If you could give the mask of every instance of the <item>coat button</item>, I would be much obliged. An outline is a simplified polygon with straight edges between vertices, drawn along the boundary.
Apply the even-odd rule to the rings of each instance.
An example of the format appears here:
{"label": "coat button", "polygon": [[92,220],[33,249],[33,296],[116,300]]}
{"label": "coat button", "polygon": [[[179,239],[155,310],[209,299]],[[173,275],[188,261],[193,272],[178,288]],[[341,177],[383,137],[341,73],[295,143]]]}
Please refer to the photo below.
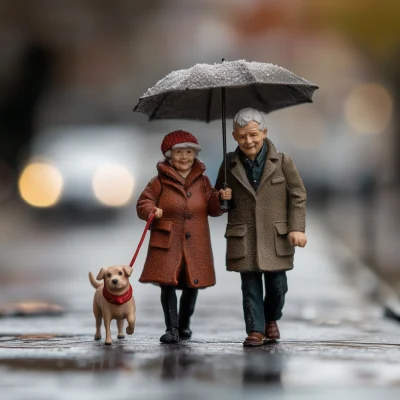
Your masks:
{"label": "coat button", "polygon": [[191,196],[191,192],[187,192],[187,197],[190,198]]}
{"label": "coat button", "polygon": [[191,235],[188,231],[185,235],[186,239],[188,239],[192,236]]}
{"label": "coat button", "polygon": [[194,279],[194,284],[198,284],[198,279]]}

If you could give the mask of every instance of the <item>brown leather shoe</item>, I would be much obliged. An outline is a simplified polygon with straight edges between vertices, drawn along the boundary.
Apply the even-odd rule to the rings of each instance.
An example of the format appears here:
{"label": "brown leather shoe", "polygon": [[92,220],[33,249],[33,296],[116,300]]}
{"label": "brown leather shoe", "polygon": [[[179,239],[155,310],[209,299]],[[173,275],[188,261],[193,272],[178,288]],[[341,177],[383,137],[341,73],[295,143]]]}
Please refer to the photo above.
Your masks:
{"label": "brown leather shoe", "polygon": [[250,332],[248,335],[248,336],[243,343],[243,346],[248,347],[252,347],[259,346],[263,345],[265,339],[264,335],[258,332]]}
{"label": "brown leather shoe", "polygon": [[276,340],[280,339],[280,334],[277,323],[276,321],[269,321],[265,326],[265,335],[267,339],[272,340]]}

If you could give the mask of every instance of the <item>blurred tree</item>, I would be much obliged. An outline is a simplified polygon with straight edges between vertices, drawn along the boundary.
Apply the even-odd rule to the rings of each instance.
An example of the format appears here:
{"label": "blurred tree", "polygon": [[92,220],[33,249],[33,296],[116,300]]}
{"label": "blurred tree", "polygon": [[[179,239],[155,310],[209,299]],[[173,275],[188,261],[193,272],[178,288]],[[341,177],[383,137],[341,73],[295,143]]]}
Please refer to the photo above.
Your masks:
{"label": "blurred tree", "polygon": [[304,0],[304,15],[306,15],[305,23],[314,26],[324,29],[331,28],[359,44],[362,48],[366,49],[373,56],[379,59],[388,61],[390,55],[397,47],[400,37],[400,24],[398,23],[400,15],[400,2],[389,0],[353,0],[350,2],[347,0],[327,0],[323,1],[315,0]]}
{"label": "blurred tree", "polygon": [[35,113],[35,109],[38,99],[49,82],[53,61],[52,55],[48,49],[39,44],[31,43],[26,46],[24,53],[21,58],[21,66],[15,79],[8,83],[6,90],[2,91],[0,101],[0,156],[11,168],[15,169],[18,164],[18,158],[20,149],[30,140],[34,132],[33,124]]}
{"label": "blurred tree", "polygon": [[[119,77],[132,71],[137,58],[128,55],[132,48],[132,38],[147,24],[143,21],[150,21],[152,16],[162,5],[162,0],[145,0],[141,1],[119,0],[60,0],[56,2],[47,0],[2,0],[0,4],[0,35],[10,49],[0,49],[0,58],[8,59],[8,51],[14,55],[7,70],[1,69],[0,106],[0,159],[14,169],[18,166],[21,149],[28,144],[38,124],[38,110],[42,110],[42,96],[51,82],[52,88],[51,94],[59,93],[62,99],[65,93],[84,88],[85,93],[110,93],[119,83]],[[103,96],[96,94],[81,103],[70,101],[71,113],[66,112],[64,103],[56,104],[47,111],[55,118],[48,118],[49,123],[68,123],[75,122],[76,115],[91,108],[108,109],[112,108],[111,100],[113,96]],[[106,113],[100,112],[95,118],[101,119]],[[56,115],[65,116],[60,121]]]}
{"label": "blurred tree", "polygon": [[308,9],[307,13],[309,22],[314,21],[320,27],[325,29],[329,28],[339,32],[345,37],[357,44],[359,48],[363,49],[371,63],[391,83],[391,90],[394,96],[394,115],[397,134],[394,138],[393,149],[397,162],[395,174],[398,183],[400,183],[400,160],[397,155],[400,151],[400,120],[398,116],[400,111],[400,49],[399,45],[400,39],[400,1],[384,0],[354,0],[350,2],[345,0],[330,0],[322,2],[315,0],[307,0]]}
{"label": "blurred tree", "polygon": [[256,36],[261,34],[281,27],[290,25],[290,21],[287,10],[284,4],[282,4],[271,2],[266,2],[262,0],[258,0],[250,7],[237,7],[232,13],[231,23],[241,36]]}

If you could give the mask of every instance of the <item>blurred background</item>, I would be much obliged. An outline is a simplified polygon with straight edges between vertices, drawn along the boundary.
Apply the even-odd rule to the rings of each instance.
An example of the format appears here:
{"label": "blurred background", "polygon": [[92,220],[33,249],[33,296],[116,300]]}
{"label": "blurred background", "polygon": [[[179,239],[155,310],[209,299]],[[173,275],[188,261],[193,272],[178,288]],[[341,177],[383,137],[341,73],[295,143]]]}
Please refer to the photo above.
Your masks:
{"label": "blurred background", "polygon": [[[138,242],[138,233],[144,226],[136,217],[135,202],[150,178],[156,174],[155,164],[161,158],[160,143],[165,134],[176,129],[187,129],[199,138],[203,147],[200,157],[206,163],[208,176],[214,183],[222,155],[220,121],[208,124],[184,121],[148,122],[146,116],[131,112],[140,96],[171,70],[191,67],[195,63],[210,63],[240,59],[278,64],[320,86],[313,103],[275,112],[266,117],[269,137],[279,149],[291,155],[303,178],[309,194],[309,207],[321,210],[326,224],[372,268],[396,289],[400,289],[400,271],[397,252],[400,227],[399,223],[400,81],[400,3],[393,0],[208,0],[34,0],[0,0],[0,265],[2,290],[0,297],[15,300],[28,295],[29,291],[10,290],[23,281],[51,282],[59,274],[68,274],[72,263],[79,272],[76,279],[85,281],[87,272],[109,264],[129,262]],[[53,299],[72,288],[49,284],[40,293]],[[236,145],[228,133],[228,150],[233,151]],[[143,249],[136,273],[140,273],[145,254]]]}

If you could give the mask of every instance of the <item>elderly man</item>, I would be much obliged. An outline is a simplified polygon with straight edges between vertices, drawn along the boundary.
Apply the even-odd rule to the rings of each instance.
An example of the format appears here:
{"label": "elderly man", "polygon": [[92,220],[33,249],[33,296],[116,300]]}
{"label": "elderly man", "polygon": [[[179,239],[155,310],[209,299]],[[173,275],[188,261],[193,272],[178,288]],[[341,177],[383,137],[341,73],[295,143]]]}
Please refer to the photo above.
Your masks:
{"label": "elderly man", "polygon": [[[296,246],[304,247],[307,241],[305,233],[305,212],[306,192],[298,172],[292,160],[287,154],[278,152],[267,136],[267,130],[264,126],[263,115],[255,109],[245,108],[236,114],[233,121],[233,137],[239,144],[235,152],[227,154],[227,182],[229,190],[221,191],[221,199],[231,199],[231,206],[228,212],[228,222],[225,236],[227,240],[226,263],[228,271],[240,272],[242,284],[243,306],[247,337],[243,343],[244,346],[260,346],[268,339],[277,340],[281,336],[276,322],[281,318],[287,289],[286,271],[293,269],[293,258]],[[222,164],[215,187],[222,190],[224,177]],[[264,275],[265,298],[263,292],[263,277]]]}

